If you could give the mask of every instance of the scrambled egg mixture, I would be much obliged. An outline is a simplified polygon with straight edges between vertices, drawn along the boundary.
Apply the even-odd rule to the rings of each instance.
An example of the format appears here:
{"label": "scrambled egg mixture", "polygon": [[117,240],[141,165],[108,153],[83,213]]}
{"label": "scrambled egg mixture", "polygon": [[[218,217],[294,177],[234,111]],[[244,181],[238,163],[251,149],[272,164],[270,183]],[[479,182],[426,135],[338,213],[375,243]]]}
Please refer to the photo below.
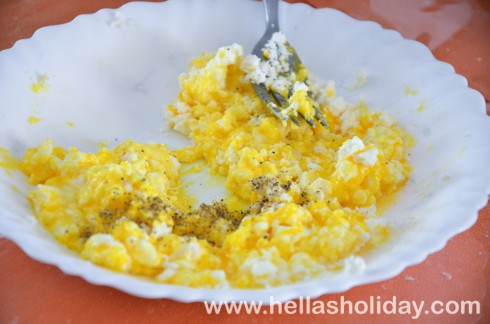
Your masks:
{"label": "scrambled egg mixture", "polygon": [[[60,241],[89,261],[117,271],[147,276],[160,282],[196,287],[217,287],[258,288],[286,284],[310,278],[331,271],[364,266],[360,254],[386,239],[388,230],[377,218],[375,209],[407,182],[410,168],[405,157],[411,140],[388,114],[371,112],[364,104],[352,106],[336,95],[333,83],[322,85],[313,82],[296,84],[290,100],[295,110],[309,109],[307,90],[311,91],[329,125],[312,127],[303,121],[301,126],[272,117],[255,93],[249,81],[257,66],[256,58],[242,56],[242,46],[234,45],[194,59],[188,72],[179,78],[181,89],[176,100],[167,107],[167,119],[172,127],[192,139],[195,145],[172,152],[163,144],[139,144],[129,140],[112,150],[103,148],[96,153],[84,153],[74,148],[66,149],[54,146],[49,140],[25,153],[19,166],[35,189],[28,195],[36,216],[42,225]],[[222,200],[195,208],[184,192],[181,177],[181,165],[204,160],[213,173],[226,177],[226,186],[230,194]]]}

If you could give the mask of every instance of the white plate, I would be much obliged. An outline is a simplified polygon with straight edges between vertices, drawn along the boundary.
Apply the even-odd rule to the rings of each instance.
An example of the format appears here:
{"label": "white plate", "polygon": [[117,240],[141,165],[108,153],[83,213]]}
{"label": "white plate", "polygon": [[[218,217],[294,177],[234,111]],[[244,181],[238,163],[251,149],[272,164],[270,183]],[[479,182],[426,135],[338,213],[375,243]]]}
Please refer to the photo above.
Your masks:
{"label": "white plate", "polygon": [[[363,97],[372,108],[389,111],[417,138],[417,145],[409,158],[414,168],[412,177],[393,207],[382,216],[391,224],[394,233],[389,242],[366,256],[367,270],[361,275],[339,273],[292,285],[263,290],[229,290],[195,289],[156,283],[133,276],[118,274],[91,264],[57,243],[36,222],[26,198],[11,188],[14,184],[23,194],[30,190],[19,173],[11,176],[0,170],[0,231],[33,258],[57,266],[66,273],[81,276],[91,283],[110,286],[138,296],[152,298],[166,297],[185,302],[215,299],[268,300],[271,294],[278,300],[344,291],[356,285],[387,279],[397,275],[406,267],[421,262],[429,254],[442,248],[451,237],[468,228],[475,222],[478,210],[485,205],[490,188],[490,123],[486,116],[483,96],[468,88],[466,80],[455,73],[450,65],[435,60],[429,50],[419,43],[403,39],[397,32],[384,30],[376,23],[358,21],[335,10],[325,9],[316,10],[306,5],[281,3],[280,15],[282,29],[310,70],[322,79],[333,79],[340,85],[352,82],[361,68],[368,70],[368,84],[352,92],[340,86],[338,91],[353,103]],[[21,155],[26,148],[36,146],[49,137],[62,146],[76,146],[93,151],[97,149],[96,142],[108,140],[114,145],[126,138],[142,141],[167,142],[172,147],[186,144],[186,140],[170,132],[163,132],[162,109],[176,96],[178,89],[177,76],[187,69],[188,60],[205,50],[210,51],[235,42],[243,44],[248,53],[264,31],[262,3],[252,1],[170,1],[163,3],[130,3],[117,10],[102,10],[92,15],[84,15],[65,25],[42,28],[30,39],[19,41],[13,48],[0,53],[0,146]],[[48,91],[32,92],[29,87],[41,75],[47,75]],[[34,115],[42,119],[38,124],[28,124],[27,118]],[[66,122],[73,122],[76,127],[69,127]],[[412,92],[406,95],[407,85]]]}

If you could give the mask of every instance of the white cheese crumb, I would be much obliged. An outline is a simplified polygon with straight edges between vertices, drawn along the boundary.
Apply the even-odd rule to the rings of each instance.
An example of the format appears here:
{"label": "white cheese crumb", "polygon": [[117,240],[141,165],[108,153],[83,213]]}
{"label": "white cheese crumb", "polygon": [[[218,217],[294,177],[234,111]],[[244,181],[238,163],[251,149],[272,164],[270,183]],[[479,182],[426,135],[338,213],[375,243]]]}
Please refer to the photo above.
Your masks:
{"label": "white cheese crumb", "polygon": [[225,271],[221,270],[214,270],[212,271],[211,272],[211,277],[215,279],[219,282],[215,287],[216,288],[222,289],[225,288],[229,288],[229,284],[226,278],[226,274]]}
{"label": "white cheese crumb", "polygon": [[297,116],[297,111],[299,107],[298,103],[296,102],[294,102],[290,105],[286,107],[288,108],[283,108],[280,113],[282,116],[286,117],[293,116]]}
{"label": "white cheese crumb", "polygon": [[321,80],[317,77],[311,73],[309,73],[309,77],[308,86],[316,102],[321,105],[324,105],[330,102],[332,98],[335,98],[335,82],[331,80],[325,82]]}
{"label": "white cheese crumb", "polygon": [[260,233],[267,231],[269,228],[269,224],[266,222],[259,222],[254,225],[254,230]]}
{"label": "white cheese crumb", "polygon": [[356,256],[350,256],[341,261],[344,267],[344,272],[357,275],[361,274],[365,272],[367,266],[365,261],[362,257]]}
{"label": "white cheese crumb", "polygon": [[106,245],[112,247],[124,247],[124,245],[118,241],[113,238],[110,234],[106,234],[98,233],[97,234],[93,234],[89,239],[91,245],[95,246]]}
{"label": "white cheese crumb", "polygon": [[387,167],[388,165],[388,173],[391,179],[396,183],[398,183],[404,180],[405,178],[402,173],[403,167],[400,162],[396,160],[393,160],[388,162]]}
{"label": "white cheese crumb", "polygon": [[173,105],[179,113],[188,113],[192,112],[192,109],[187,104],[180,101],[176,101],[178,102],[174,102]]}
{"label": "white cheese crumb", "polygon": [[172,164],[175,168],[179,168],[180,167],[180,163],[177,158],[172,155],[170,157],[170,162],[171,160]]}
{"label": "white cheese crumb", "polygon": [[277,272],[277,268],[273,263],[269,262],[262,262],[256,267],[254,267],[252,273],[257,276],[273,274]]}
{"label": "white cheese crumb", "polygon": [[243,54],[243,47],[240,45],[235,43],[230,46],[220,48],[217,53],[214,59],[213,58],[215,64],[224,65],[226,66],[237,63],[238,57],[241,57]]}
{"label": "white cheese crumb", "polygon": [[280,201],[284,202],[288,202],[292,201],[292,198],[288,193],[284,192],[282,193],[281,193],[279,197],[278,196],[279,200]]}
{"label": "white cheese crumb", "polygon": [[346,110],[340,117],[341,122],[342,120],[341,131],[344,134],[351,129],[359,125],[359,123],[358,119],[359,115],[358,111]]}
{"label": "white cheese crumb", "polygon": [[353,230],[354,230],[360,234],[360,236],[359,238],[362,243],[362,245],[360,245],[356,248],[354,250],[355,252],[359,251],[366,242],[368,242],[371,237],[371,234],[367,231],[363,229],[360,225],[356,224],[357,225],[353,226]]}
{"label": "white cheese crumb", "polygon": [[378,149],[376,148],[371,148],[355,155],[354,157],[354,161],[369,166],[374,166],[378,159]]}
{"label": "white cheese crumb", "polygon": [[218,150],[217,156],[216,156],[215,160],[217,164],[222,165],[225,163],[226,159],[226,157],[223,151],[222,150]]}
{"label": "white cheese crumb", "polygon": [[184,243],[182,247],[177,250],[172,256],[172,258],[176,259],[180,258],[191,259],[198,259],[204,252],[199,243],[193,240],[186,244]]}
{"label": "white cheese crumb", "polygon": [[275,220],[274,220],[272,224],[272,235],[275,236],[276,236],[282,232],[291,228],[292,227],[288,226],[280,225],[279,221]]}
{"label": "white cheese crumb", "polygon": [[355,136],[353,138],[345,141],[339,149],[338,154],[338,160],[340,161],[345,159],[364,149],[365,147],[364,143],[359,137]]}
{"label": "white cheese crumb", "polygon": [[365,151],[365,144],[361,139],[355,136],[351,139],[345,141],[339,149],[338,154],[338,163],[346,159],[352,155],[354,162],[363,164],[367,166],[374,166],[378,159],[377,158],[379,152],[377,148],[370,148]]}
{"label": "white cheese crumb", "polygon": [[[248,73],[252,73],[258,69],[259,68],[260,60],[257,56],[253,55],[248,55],[243,58],[243,59],[240,65],[240,69],[245,72]],[[264,80],[261,82],[265,82],[265,78]]]}
{"label": "white cheese crumb", "polygon": [[267,256],[261,256],[259,257],[250,257],[246,259],[244,263],[240,267],[240,271],[248,272],[256,276],[272,276],[277,273],[278,269],[271,261]]}
{"label": "white cheese crumb", "polygon": [[265,84],[267,88],[270,88],[278,92],[282,92],[292,87],[292,85],[296,77],[295,72],[291,73],[288,59],[291,54],[286,46],[286,38],[281,32],[277,32],[272,35],[270,40],[265,44],[264,48],[268,53],[268,58],[263,60],[250,58],[246,58],[240,68],[247,73],[245,80],[260,84]]}
{"label": "white cheese crumb", "polygon": [[126,162],[134,162],[138,160],[138,155],[134,152],[127,152],[122,156],[122,160]]}
{"label": "white cheese crumb", "polygon": [[305,83],[301,82],[296,82],[294,83],[293,92],[295,92],[303,90],[308,91],[309,89],[307,85]]}
{"label": "white cheese crumb", "polygon": [[191,118],[191,113],[186,113],[178,114],[174,115],[170,110],[167,110],[166,114],[167,120],[172,123],[173,123],[173,129],[178,132],[184,135],[188,135],[191,131],[190,127],[189,126],[189,121]]}
{"label": "white cheese crumb", "polygon": [[157,280],[164,281],[171,278],[172,277],[177,273],[177,270],[169,268],[167,268],[161,273],[157,276]]}
{"label": "white cheese crumb", "polygon": [[366,218],[365,222],[370,232],[374,232],[380,227],[385,227],[387,226],[387,222],[386,219],[381,218],[377,217],[370,217]]}
{"label": "white cheese crumb", "polygon": [[307,166],[309,170],[317,170],[322,169],[322,167],[316,163],[311,161],[308,161]]}
{"label": "white cheese crumb", "polygon": [[226,281],[226,273],[222,270],[215,270],[211,272],[211,276],[215,279],[222,281]]}
{"label": "white cheese crumb", "polygon": [[156,221],[154,221],[152,226],[152,230],[151,235],[156,238],[160,238],[171,233],[171,227],[164,223]]}
{"label": "white cheese crumb", "polygon": [[331,185],[330,181],[320,177],[315,180],[308,186],[308,190],[315,196],[320,200],[324,200],[326,197],[330,196],[332,192]]}

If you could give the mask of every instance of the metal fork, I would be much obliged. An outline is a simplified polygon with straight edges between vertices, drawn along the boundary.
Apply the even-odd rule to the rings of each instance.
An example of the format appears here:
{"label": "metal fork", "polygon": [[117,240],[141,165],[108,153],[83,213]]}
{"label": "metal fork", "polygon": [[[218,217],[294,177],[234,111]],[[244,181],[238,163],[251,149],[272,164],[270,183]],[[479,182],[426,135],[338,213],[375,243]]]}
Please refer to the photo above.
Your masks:
{"label": "metal fork", "polygon": [[[297,125],[301,125],[300,121],[295,115],[288,116],[281,113],[288,105],[288,101],[282,94],[268,89],[264,83],[258,83],[252,82],[252,85],[259,98],[264,102],[271,113],[281,120],[285,122],[289,119]],[[266,31],[262,37],[255,46],[252,52],[252,54],[263,60],[263,50],[268,41],[271,39],[273,34],[280,31],[278,15],[279,0],[264,0],[265,11],[266,15]],[[301,60],[292,46],[288,42],[286,45],[290,53],[288,60],[290,71],[298,71],[302,64]],[[314,102],[315,118],[323,127],[328,127],[328,125],[316,102],[312,100]],[[313,127],[317,126],[314,120],[301,115],[305,121]],[[308,92],[308,96],[312,98],[311,92]],[[291,95],[291,88],[289,91],[289,95]]]}

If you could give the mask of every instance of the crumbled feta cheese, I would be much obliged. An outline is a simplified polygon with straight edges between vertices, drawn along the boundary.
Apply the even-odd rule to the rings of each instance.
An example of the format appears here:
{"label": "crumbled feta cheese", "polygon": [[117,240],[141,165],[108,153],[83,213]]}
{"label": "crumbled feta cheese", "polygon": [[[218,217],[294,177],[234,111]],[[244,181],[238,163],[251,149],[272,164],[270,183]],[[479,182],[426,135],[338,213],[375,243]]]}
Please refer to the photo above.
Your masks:
{"label": "crumbled feta cheese", "polygon": [[361,163],[367,166],[373,166],[377,161],[377,157],[379,152],[377,148],[373,147],[365,150],[365,144],[361,139],[356,136],[346,141],[343,144],[339,149],[338,154],[338,163],[353,155],[354,162]]}
{"label": "crumbled feta cheese", "polygon": [[356,256],[350,256],[341,261],[344,267],[344,272],[345,272],[352,274],[363,274],[367,266],[365,261],[362,257]]}
{"label": "crumbled feta cheese", "polygon": [[277,273],[278,269],[271,261],[263,257],[248,257],[245,261],[240,267],[240,271],[248,272],[256,276],[272,276]]}
{"label": "crumbled feta cheese", "polygon": [[403,167],[400,162],[396,160],[393,160],[388,162],[387,167],[388,165],[388,174],[391,181],[395,183],[398,183],[404,180],[405,178],[402,172],[403,168]]}
{"label": "crumbled feta cheese", "polygon": [[315,163],[311,161],[310,160],[307,164],[308,169],[313,170],[317,170],[322,169],[322,167],[316,163]]}
{"label": "crumbled feta cheese", "polygon": [[151,235],[156,238],[160,238],[171,233],[172,230],[171,227],[166,224],[162,222],[158,221],[155,220],[152,225],[152,230]]}
{"label": "crumbled feta cheese", "polygon": [[364,143],[359,137],[355,136],[353,138],[346,141],[345,141],[339,149],[338,154],[338,160],[340,161],[345,159],[364,149],[365,147]]}
{"label": "crumbled feta cheese", "polygon": [[[258,69],[259,68],[260,60],[257,56],[253,55],[248,55],[243,58],[243,59],[240,65],[240,69],[245,72],[248,73],[252,73]],[[265,79],[262,81],[265,82]]]}
{"label": "crumbled feta cheese", "polygon": [[292,87],[291,86],[296,78],[295,72],[291,73],[288,59],[291,54],[286,45],[286,38],[281,32],[277,32],[272,35],[270,40],[265,44],[263,53],[267,57],[264,60],[247,58],[245,63],[242,64],[240,68],[247,73],[245,79],[260,84],[265,84],[267,88],[270,88],[276,91],[281,92]]}
{"label": "crumbled feta cheese", "polygon": [[169,279],[179,272],[177,270],[168,268],[169,269],[166,269],[161,273],[157,276],[157,280],[161,281],[165,281]]}
{"label": "crumbled feta cheese", "polygon": [[360,163],[364,164],[368,166],[374,166],[378,159],[377,160],[378,153],[378,149],[376,148],[373,148],[366,150],[355,155],[354,157],[354,161]]}
{"label": "crumbled feta cheese", "polygon": [[369,217],[365,219],[366,226],[367,226],[370,232],[376,232],[380,227],[384,227],[387,226],[387,220],[379,217]]}
{"label": "crumbled feta cheese", "polygon": [[215,270],[211,272],[211,276],[215,279],[219,280],[220,281],[226,281],[226,273],[222,270]]}
{"label": "crumbled feta cheese", "polygon": [[330,181],[326,180],[326,179],[319,177],[311,183],[308,187],[309,191],[314,195],[320,200],[323,200],[327,197],[331,195],[332,191],[331,185]]}
{"label": "crumbled feta cheese", "polygon": [[288,193],[284,192],[283,193],[282,192],[278,198],[279,200],[280,201],[284,202],[288,202],[292,201],[292,197]]}
{"label": "crumbled feta cheese", "polygon": [[127,152],[122,156],[122,160],[128,162],[134,162],[138,160],[138,156],[137,153],[133,152]]}
{"label": "crumbled feta cheese", "polygon": [[[135,242],[130,244],[128,249],[132,258],[139,263],[146,266],[153,267],[157,265],[160,261],[159,254],[155,247],[147,238],[141,239],[132,239],[132,237],[129,237],[130,242]],[[125,245],[128,245],[127,240]]]}
{"label": "crumbled feta cheese", "polygon": [[177,101],[173,103],[173,107],[180,113],[188,113],[192,112],[192,111],[191,107],[187,105],[187,104],[180,101]]}
{"label": "crumbled feta cheese", "polygon": [[99,246],[104,245],[114,247],[123,247],[123,244],[116,240],[109,234],[106,234],[98,233],[91,236],[90,237],[90,244],[94,246]]}
{"label": "crumbled feta cheese", "polygon": [[280,112],[281,115],[285,117],[293,116],[297,116],[297,111],[299,107],[299,106],[297,102],[293,102],[290,106],[289,104],[286,108],[283,108]]}
{"label": "crumbled feta cheese", "polygon": [[200,257],[204,252],[203,250],[197,241],[193,240],[188,243],[182,245],[182,247],[177,250],[172,257],[175,259],[181,258],[190,259],[196,259]]}
{"label": "crumbled feta cheese", "polygon": [[[359,240],[363,242],[364,243],[368,242],[371,237],[371,234],[358,224],[355,224],[352,229],[359,233],[360,235]],[[360,245],[353,251],[356,252],[361,249],[363,245]]]}
{"label": "crumbled feta cheese", "polygon": [[294,83],[293,92],[295,92],[303,90],[308,91],[309,89],[307,85],[305,83],[301,82],[296,82]]}
{"label": "crumbled feta cheese", "polygon": [[273,231],[272,235],[275,236],[276,236],[285,231],[290,229],[291,228],[290,226],[286,226],[275,224],[273,224]]}
{"label": "crumbled feta cheese", "polygon": [[216,60],[214,63],[227,66],[236,63],[239,57],[243,56],[243,48],[242,46],[235,43],[230,46],[227,47],[223,47],[218,50],[216,55],[214,59],[212,60]]}
{"label": "crumbled feta cheese", "polygon": [[260,233],[262,232],[266,232],[269,228],[269,223],[265,222],[259,222],[254,225],[254,230]]}
{"label": "crumbled feta cheese", "polygon": [[189,120],[191,116],[191,113],[173,114],[169,111],[167,111],[166,116],[168,121],[172,123],[173,124],[172,128],[178,132],[184,135],[188,135],[191,131],[190,127],[189,126]]}
{"label": "crumbled feta cheese", "polygon": [[310,92],[311,90],[312,95],[316,102],[320,105],[324,105],[330,102],[335,96],[335,82],[331,80],[324,82],[309,72],[309,78],[308,85]]}
{"label": "crumbled feta cheese", "polygon": [[226,274],[225,271],[221,270],[215,270],[211,271],[211,277],[218,281],[219,282],[215,287],[221,289],[230,287],[229,286],[229,284],[226,278]]}
{"label": "crumbled feta cheese", "polygon": [[356,164],[351,162],[347,160],[342,160],[337,163],[335,172],[339,177],[345,181],[349,181],[349,180],[357,177],[359,173],[359,170]]}
{"label": "crumbled feta cheese", "polygon": [[228,158],[228,163],[235,163],[238,159],[236,151],[231,145],[230,147],[228,147],[226,154]]}
{"label": "crumbled feta cheese", "polygon": [[179,168],[180,167],[180,163],[177,158],[172,155],[170,155],[170,160],[172,163],[172,164],[175,168]]}
{"label": "crumbled feta cheese", "polygon": [[341,131],[344,134],[351,129],[359,125],[359,123],[358,119],[359,115],[358,111],[346,110],[340,117],[341,122],[342,120]]}

